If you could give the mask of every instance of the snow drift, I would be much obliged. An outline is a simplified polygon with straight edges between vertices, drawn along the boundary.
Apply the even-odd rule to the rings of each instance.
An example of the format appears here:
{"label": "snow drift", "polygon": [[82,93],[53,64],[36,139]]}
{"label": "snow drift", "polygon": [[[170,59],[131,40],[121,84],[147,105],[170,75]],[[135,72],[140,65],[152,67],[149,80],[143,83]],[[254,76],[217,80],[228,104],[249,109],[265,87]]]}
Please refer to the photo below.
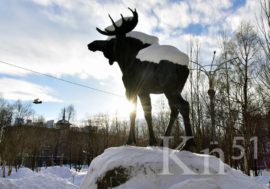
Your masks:
{"label": "snow drift", "polygon": [[[35,172],[27,168],[20,168],[16,173],[15,169],[10,176],[6,178],[0,178],[0,189],[77,189],[86,174],[86,169],[81,170],[81,172],[77,172],[73,169],[69,169],[68,167],[53,166],[51,167],[42,167],[39,172]],[[0,171],[2,171],[1,169],[0,167]]]}
{"label": "snow drift", "polygon": [[19,173],[14,175],[13,179],[4,178],[0,178],[0,188],[3,189],[54,189],[76,189],[78,188],[67,180],[57,176],[53,174],[48,174],[38,173],[32,172],[32,174],[30,174],[31,169],[26,172],[25,173],[25,169],[19,172]]}
{"label": "snow drift", "polygon": [[[104,153],[94,159],[90,166],[87,174],[83,182],[80,187],[80,189],[100,189],[112,186],[118,189],[136,189],[140,188],[151,189],[216,189],[232,189],[236,188],[241,189],[257,189],[264,188],[263,185],[258,184],[251,178],[238,171],[233,169],[214,156],[196,154],[189,152],[172,150],[167,148],[149,147],[145,148],[141,147],[124,146],[122,147],[116,147],[107,149]],[[164,164],[164,150],[169,153],[168,169],[170,174],[164,172],[164,166],[166,167],[166,163]],[[190,170],[192,174],[185,171],[184,166]],[[178,160],[184,164],[184,165],[179,164]],[[208,164],[207,168],[204,167]]]}

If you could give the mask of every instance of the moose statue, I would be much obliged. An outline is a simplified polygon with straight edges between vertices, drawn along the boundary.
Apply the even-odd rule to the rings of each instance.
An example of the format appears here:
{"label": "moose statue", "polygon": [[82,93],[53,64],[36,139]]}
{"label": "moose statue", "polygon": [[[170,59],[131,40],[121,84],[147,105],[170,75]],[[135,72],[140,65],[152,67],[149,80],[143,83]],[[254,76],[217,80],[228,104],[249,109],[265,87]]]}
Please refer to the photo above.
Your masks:
{"label": "moose statue", "polygon": [[[88,49],[92,51],[101,51],[108,60],[110,65],[117,61],[122,73],[122,78],[126,91],[126,98],[136,106],[137,106],[137,97],[139,97],[142,105],[149,132],[149,145],[158,145],[154,134],[152,120],[151,109],[152,111],[150,94],[160,94],[164,93],[168,101],[171,112],[170,116],[170,120],[165,133],[164,136],[170,136],[174,123],[178,116],[179,112],[181,113],[184,121],[186,135],[191,138],[193,137],[189,115],[189,103],[181,97],[181,93],[189,74],[188,64],[189,60],[188,56],[174,47],[166,45],[159,45],[158,42],[152,42],[148,39],[149,35],[138,32],[132,31],[136,26],[138,22],[138,13],[129,8],[133,15],[132,17],[124,17],[121,13],[121,18],[116,22],[109,16],[112,22],[112,25],[103,30],[96,28],[98,32],[104,35],[109,36],[107,40],[98,40],[94,41],[88,45]],[[127,144],[136,144],[135,133],[135,129],[136,109],[130,113],[130,131]],[[189,150],[194,147],[194,141],[192,139],[185,143],[184,149]],[[163,145],[163,140],[160,144]]]}

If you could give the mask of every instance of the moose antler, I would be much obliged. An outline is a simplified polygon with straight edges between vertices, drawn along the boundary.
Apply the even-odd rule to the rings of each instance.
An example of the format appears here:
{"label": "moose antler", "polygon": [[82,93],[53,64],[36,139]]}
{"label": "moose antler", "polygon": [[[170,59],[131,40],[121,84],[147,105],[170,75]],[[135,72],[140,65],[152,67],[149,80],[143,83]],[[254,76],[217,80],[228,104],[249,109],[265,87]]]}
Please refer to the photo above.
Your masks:
{"label": "moose antler", "polygon": [[112,31],[107,28],[103,32],[101,29],[97,28],[96,28],[98,32],[104,35],[111,36],[115,36],[113,35],[120,36],[125,35],[127,33],[133,30],[136,26],[138,22],[138,15],[135,8],[134,12],[131,8],[127,8],[132,12],[133,16],[132,18],[125,19],[121,13],[122,22],[120,26],[117,26],[117,25],[111,17],[109,14],[109,17],[114,27],[114,30]]}

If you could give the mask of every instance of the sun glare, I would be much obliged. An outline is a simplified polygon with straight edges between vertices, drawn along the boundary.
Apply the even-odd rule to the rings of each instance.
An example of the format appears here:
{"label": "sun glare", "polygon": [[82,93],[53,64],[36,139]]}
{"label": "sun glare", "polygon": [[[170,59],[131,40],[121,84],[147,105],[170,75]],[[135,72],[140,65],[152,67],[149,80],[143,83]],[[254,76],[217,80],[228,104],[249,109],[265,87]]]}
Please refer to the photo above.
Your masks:
{"label": "sun glare", "polygon": [[129,101],[126,101],[126,103],[123,107],[123,111],[124,110],[129,113],[134,112],[132,111],[136,111],[136,109],[135,104]]}
{"label": "sun glare", "polygon": [[124,119],[129,119],[129,116],[131,112],[135,111],[137,112],[137,116],[135,117],[139,118],[141,117],[141,113],[143,115],[141,112],[142,112],[141,108],[139,103],[138,102],[137,109],[134,104],[126,99],[120,102],[118,102],[117,106],[117,110],[116,110],[119,116]]}
{"label": "sun glare", "polygon": [[120,116],[125,117],[129,117],[129,114],[132,112],[137,110],[134,104],[131,102],[127,100],[123,100],[125,101],[120,101],[122,102],[118,104],[117,108],[117,112],[118,112]]}

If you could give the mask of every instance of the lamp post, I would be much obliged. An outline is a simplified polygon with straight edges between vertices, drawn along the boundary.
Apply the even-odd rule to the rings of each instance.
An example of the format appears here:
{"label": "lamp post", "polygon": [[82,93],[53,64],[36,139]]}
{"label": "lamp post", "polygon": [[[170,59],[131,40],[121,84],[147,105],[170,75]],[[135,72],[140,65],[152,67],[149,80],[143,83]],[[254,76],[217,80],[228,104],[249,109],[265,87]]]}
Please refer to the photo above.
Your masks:
{"label": "lamp post", "polygon": [[[218,65],[214,65],[215,55],[216,55],[216,51],[214,51],[213,54],[213,56],[211,64],[209,65],[201,66],[203,65],[198,64],[198,62],[190,61],[193,63],[194,63],[200,67],[199,71],[203,72],[207,77],[208,79],[209,88],[208,88],[209,104],[210,108],[209,109],[211,121],[211,134],[210,132],[212,142],[215,142],[215,93],[216,95],[215,86],[215,79],[216,73],[220,70],[225,68],[221,67],[226,63],[230,62],[233,60],[238,59],[238,57],[233,58],[225,61],[221,63]],[[210,71],[204,68],[208,66],[210,66]],[[212,67],[216,67],[215,69]]]}

